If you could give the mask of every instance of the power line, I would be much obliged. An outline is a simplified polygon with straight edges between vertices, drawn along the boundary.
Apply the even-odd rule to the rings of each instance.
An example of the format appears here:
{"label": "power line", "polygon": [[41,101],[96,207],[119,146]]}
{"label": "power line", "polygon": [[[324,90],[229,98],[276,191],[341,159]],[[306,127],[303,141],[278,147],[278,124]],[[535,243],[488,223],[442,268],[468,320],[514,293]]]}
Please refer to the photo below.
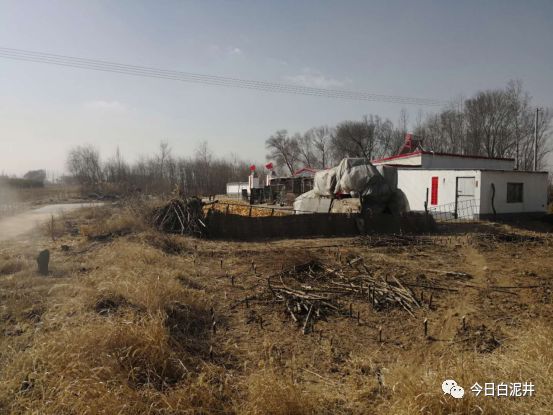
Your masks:
{"label": "power line", "polygon": [[90,70],[153,78],[170,80],[216,86],[250,89],[269,92],[283,93],[350,100],[386,102],[409,105],[432,106],[443,106],[447,102],[433,99],[386,95],[357,91],[320,88],[281,83],[251,80],[161,69],[157,68],[123,64],[114,62],[47,53],[18,49],[0,47],[0,58],[62,66]]}

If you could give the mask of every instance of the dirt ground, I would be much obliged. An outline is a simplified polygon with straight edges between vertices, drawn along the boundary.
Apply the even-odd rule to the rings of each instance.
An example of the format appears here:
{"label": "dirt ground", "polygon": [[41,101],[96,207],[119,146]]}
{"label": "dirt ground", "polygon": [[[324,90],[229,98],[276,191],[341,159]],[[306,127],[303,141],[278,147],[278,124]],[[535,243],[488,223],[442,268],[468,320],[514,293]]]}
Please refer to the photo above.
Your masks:
{"label": "dirt ground", "polygon": [[[52,230],[0,245],[0,413],[237,413],[458,414],[551,413],[553,318],[553,267],[551,226],[540,222],[519,224],[471,223],[442,225],[436,234],[409,237],[388,235],[364,237],[242,242],[203,240],[157,233],[121,208],[102,207],[84,210],[61,219],[54,240]],[[361,295],[337,298],[338,309],[311,321],[307,330],[303,330],[304,313],[297,323],[285,305],[271,296],[271,284],[284,284],[281,275],[311,262],[345,275],[363,273],[409,291],[419,304],[410,312],[398,304],[378,308]],[[473,395],[470,386],[490,382],[531,382],[536,386],[533,396],[496,398]],[[455,399],[441,391],[441,383],[450,377],[466,389],[464,399]],[[50,249],[50,276],[37,275],[35,259],[40,249]]]}

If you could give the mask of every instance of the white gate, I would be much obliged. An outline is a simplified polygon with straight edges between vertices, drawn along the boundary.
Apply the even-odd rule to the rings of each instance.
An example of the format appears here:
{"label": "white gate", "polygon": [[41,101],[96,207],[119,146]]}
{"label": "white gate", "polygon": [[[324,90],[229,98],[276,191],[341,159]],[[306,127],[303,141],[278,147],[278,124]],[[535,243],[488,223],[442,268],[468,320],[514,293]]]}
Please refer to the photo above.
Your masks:
{"label": "white gate", "polygon": [[466,214],[461,211],[468,201],[476,199],[475,177],[456,177],[456,186],[455,209],[455,219]]}

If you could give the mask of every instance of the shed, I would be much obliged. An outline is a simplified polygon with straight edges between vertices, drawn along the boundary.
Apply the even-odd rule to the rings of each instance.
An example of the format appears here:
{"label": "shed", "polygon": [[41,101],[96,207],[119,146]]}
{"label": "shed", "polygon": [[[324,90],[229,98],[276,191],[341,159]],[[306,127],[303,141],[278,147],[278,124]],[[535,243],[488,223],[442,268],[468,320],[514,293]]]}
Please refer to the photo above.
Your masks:
{"label": "shed", "polygon": [[514,159],[504,158],[495,158],[439,153],[418,150],[411,153],[404,154],[372,161],[376,166],[394,166],[397,170],[397,186],[405,195],[411,210],[420,211],[427,209],[431,212],[449,217],[475,219],[499,216],[544,213],[547,208],[547,196],[548,176],[547,172],[539,172],[519,171],[514,169]]}
{"label": "shed", "polygon": [[248,189],[248,182],[230,182],[226,184],[226,194],[229,196],[233,196],[237,197],[241,196],[243,188],[244,189]]}

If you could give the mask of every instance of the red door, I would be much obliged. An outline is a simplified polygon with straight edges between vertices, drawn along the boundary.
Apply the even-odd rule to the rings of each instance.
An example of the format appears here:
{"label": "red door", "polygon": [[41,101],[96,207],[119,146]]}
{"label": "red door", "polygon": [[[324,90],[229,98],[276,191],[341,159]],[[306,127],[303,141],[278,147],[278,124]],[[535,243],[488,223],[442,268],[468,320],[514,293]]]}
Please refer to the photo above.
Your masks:
{"label": "red door", "polygon": [[432,177],[431,182],[431,205],[437,205],[438,203],[438,177]]}

